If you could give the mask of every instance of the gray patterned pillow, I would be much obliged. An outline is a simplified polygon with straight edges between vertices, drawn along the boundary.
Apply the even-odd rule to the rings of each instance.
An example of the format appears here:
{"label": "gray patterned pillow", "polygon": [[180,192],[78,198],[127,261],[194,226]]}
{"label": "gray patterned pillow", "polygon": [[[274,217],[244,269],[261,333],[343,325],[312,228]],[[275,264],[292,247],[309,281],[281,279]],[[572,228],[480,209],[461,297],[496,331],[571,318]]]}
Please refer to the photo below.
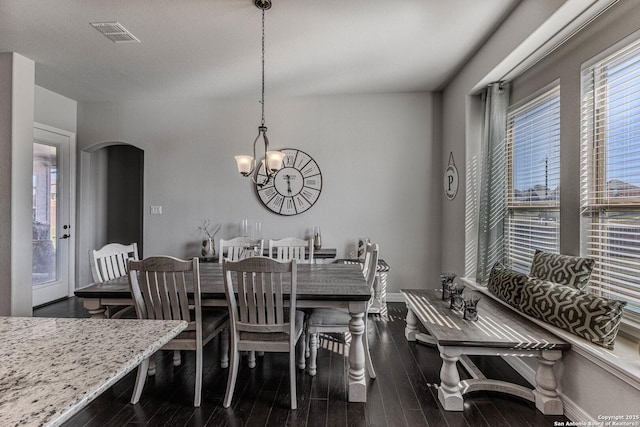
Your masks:
{"label": "gray patterned pillow", "polygon": [[494,294],[499,298],[515,308],[519,308],[520,304],[520,295],[522,286],[527,276],[503,267],[500,263],[496,263],[492,268],[487,286],[488,290]]}
{"label": "gray patterned pillow", "polygon": [[520,309],[524,313],[549,323],[606,348],[613,349],[614,343],[622,318],[625,302],[607,299],[569,287],[529,277],[522,288],[521,303]]}
{"label": "gray patterned pillow", "polygon": [[578,289],[586,288],[595,262],[593,259],[570,256],[544,252],[536,249],[531,267],[530,276],[562,285],[566,285]]}

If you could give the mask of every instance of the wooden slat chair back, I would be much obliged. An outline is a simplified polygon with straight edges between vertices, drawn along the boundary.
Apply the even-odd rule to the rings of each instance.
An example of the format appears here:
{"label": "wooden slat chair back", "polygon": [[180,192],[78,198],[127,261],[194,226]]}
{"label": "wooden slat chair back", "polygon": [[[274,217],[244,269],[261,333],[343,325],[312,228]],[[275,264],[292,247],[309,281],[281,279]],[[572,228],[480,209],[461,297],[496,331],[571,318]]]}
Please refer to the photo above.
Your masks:
{"label": "wooden slat chair back", "polygon": [[240,351],[290,352],[290,361],[291,408],[296,410],[297,404],[296,393],[295,346],[303,332],[304,314],[296,310],[297,266],[295,260],[282,262],[265,257],[253,257],[236,262],[224,260],[223,269],[225,292],[229,308],[231,337],[231,365],[226,393],[223,406],[230,406],[237,376]]}
{"label": "wooden slat chair back", "polygon": [[132,243],[128,245],[117,243],[110,243],[97,250],[90,250],[91,272],[94,283],[100,283],[120,277],[126,276],[127,272],[127,259],[132,258],[139,261],[137,243]]}
{"label": "wooden slat chair back", "polygon": [[262,239],[253,239],[246,237],[237,237],[228,240],[220,239],[219,259],[219,263],[222,263],[225,257],[231,261],[236,261],[253,256],[263,256],[264,242]]}
{"label": "wooden slat chair back", "polygon": [[[308,309],[307,326],[307,332],[309,336],[309,357],[308,370],[310,375],[316,375],[317,367],[317,361],[318,333],[323,332],[332,333],[349,332],[349,324],[351,317],[349,313],[343,310],[326,308]],[[363,266],[363,273],[370,290],[372,296],[367,307],[364,318],[365,326],[365,330],[362,336],[365,352],[365,366],[368,373],[371,378],[375,378],[376,375],[370,354],[368,338],[368,309],[374,297],[374,285],[379,255],[379,248],[378,244],[366,243],[365,254]]]}
{"label": "wooden slat chair back", "polygon": [[[269,257],[280,261],[295,260],[299,263],[313,263],[314,248],[313,243],[313,239],[306,240],[290,237],[277,240],[269,240]],[[308,260],[306,257],[306,253],[308,253]]]}
{"label": "wooden slat chair back", "polygon": [[370,304],[372,303],[375,296],[374,286],[377,270],[379,255],[379,246],[380,245],[368,242],[366,243],[364,260],[363,265],[363,274],[372,294],[372,299],[370,300]]}
{"label": "wooden slat chair back", "polygon": [[[200,406],[201,398],[203,359],[202,347],[228,326],[228,315],[223,311],[212,312],[203,321],[199,267],[198,259],[182,260],[167,256],[148,257],[142,261],[128,260],[128,279],[138,318],[161,320],[184,320],[188,322],[187,328],[163,347],[164,350],[194,350],[196,354],[196,370],[194,406]],[[137,403],[141,395],[148,369],[149,359],[146,359],[140,366],[132,399],[133,404]],[[226,358],[224,351],[228,350],[223,338],[221,345],[222,359]],[[193,289],[192,302],[188,296],[189,288]]]}

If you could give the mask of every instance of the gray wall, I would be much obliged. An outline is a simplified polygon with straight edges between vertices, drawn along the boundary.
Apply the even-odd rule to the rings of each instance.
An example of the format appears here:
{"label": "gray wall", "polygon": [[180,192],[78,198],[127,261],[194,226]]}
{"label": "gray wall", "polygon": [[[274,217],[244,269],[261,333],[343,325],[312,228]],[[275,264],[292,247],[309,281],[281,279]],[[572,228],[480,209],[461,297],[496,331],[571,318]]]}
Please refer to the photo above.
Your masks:
{"label": "gray wall", "polygon": [[[561,195],[562,199],[561,222],[561,252],[579,254],[579,163],[579,73],[582,62],[640,28],[640,3],[633,1],[621,1],[586,30],[513,82],[512,102],[516,102],[555,80],[560,78],[562,127],[561,132]],[[469,163],[478,152],[480,109],[479,99],[472,92],[475,85],[498,65],[511,45],[516,46],[532,25],[537,26],[544,14],[529,10],[533,2],[524,2],[514,13],[510,19],[470,62],[446,89],[443,96],[443,114],[444,154],[452,150]],[[596,419],[600,415],[628,413],[638,406],[640,395],[637,383],[632,385],[604,370],[585,355],[572,350],[564,358],[561,373],[560,389],[569,402],[568,410],[570,419]],[[463,197],[443,205],[443,233],[450,238],[443,238],[443,269],[464,272],[464,258],[460,255],[465,252],[464,188],[460,190]]]}
{"label": "gray wall", "polygon": [[[297,216],[285,217],[268,212],[258,201],[250,181],[237,173],[233,155],[250,153],[260,119],[259,105],[255,100],[162,102],[109,104],[87,103],[79,106],[78,141],[80,151],[111,140],[128,143],[145,150],[144,201],[144,237],[145,255],[166,254],[182,257],[197,256],[201,236],[197,228],[206,217],[224,225],[216,239],[237,236],[241,218],[263,222],[264,238],[279,238],[287,236],[308,237],[315,225],[322,228],[323,246],[337,248],[339,257],[348,256],[358,237],[367,236],[381,244],[381,257],[390,264],[389,291],[396,292],[403,287],[424,287],[427,280],[437,281],[440,268],[440,209],[442,189],[440,177],[439,97],[426,93],[415,93],[266,99],[266,120],[272,146],[276,148],[298,148],[313,156],[323,172],[323,189],[320,198],[310,210]],[[150,205],[162,205],[164,215],[149,215]]]}
{"label": "gray wall", "polygon": [[77,129],[77,102],[42,87],[35,85],[35,107],[34,116],[35,122],[71,132],[75,133]]}

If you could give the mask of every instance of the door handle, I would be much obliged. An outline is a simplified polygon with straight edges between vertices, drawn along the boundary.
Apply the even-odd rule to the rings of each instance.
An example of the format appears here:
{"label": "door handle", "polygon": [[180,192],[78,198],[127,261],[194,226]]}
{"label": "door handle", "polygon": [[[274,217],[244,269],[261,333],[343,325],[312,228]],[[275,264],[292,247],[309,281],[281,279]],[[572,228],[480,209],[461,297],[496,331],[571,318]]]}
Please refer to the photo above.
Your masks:
{"label": "door handle", "polygon": [[[59,238],[62,239],[67,239],[71,237],[70,234],[66,233]],[[63,225],[63,229],[66,230],[70,230],[71,226],[69,225]]]}

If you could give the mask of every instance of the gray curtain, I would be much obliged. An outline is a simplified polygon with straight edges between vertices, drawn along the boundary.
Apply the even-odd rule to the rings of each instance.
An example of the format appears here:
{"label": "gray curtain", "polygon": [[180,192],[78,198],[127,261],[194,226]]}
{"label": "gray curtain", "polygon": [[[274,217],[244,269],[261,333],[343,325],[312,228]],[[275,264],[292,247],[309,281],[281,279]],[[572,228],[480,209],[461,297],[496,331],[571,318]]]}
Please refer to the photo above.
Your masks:
{"label": "gray curtain", "polygon": [[504,221],[506,210],[506,167],[505,144],[507,111],[509,103],[509,85],[505,83],[495,83],[488,86],[483,96],[484,105],[481,155],[479,177],[480,181],[477,258],[476,273],[476,280],[483,282],[487,280],[492,266],[495,262],[503,260],[504,246]]}

